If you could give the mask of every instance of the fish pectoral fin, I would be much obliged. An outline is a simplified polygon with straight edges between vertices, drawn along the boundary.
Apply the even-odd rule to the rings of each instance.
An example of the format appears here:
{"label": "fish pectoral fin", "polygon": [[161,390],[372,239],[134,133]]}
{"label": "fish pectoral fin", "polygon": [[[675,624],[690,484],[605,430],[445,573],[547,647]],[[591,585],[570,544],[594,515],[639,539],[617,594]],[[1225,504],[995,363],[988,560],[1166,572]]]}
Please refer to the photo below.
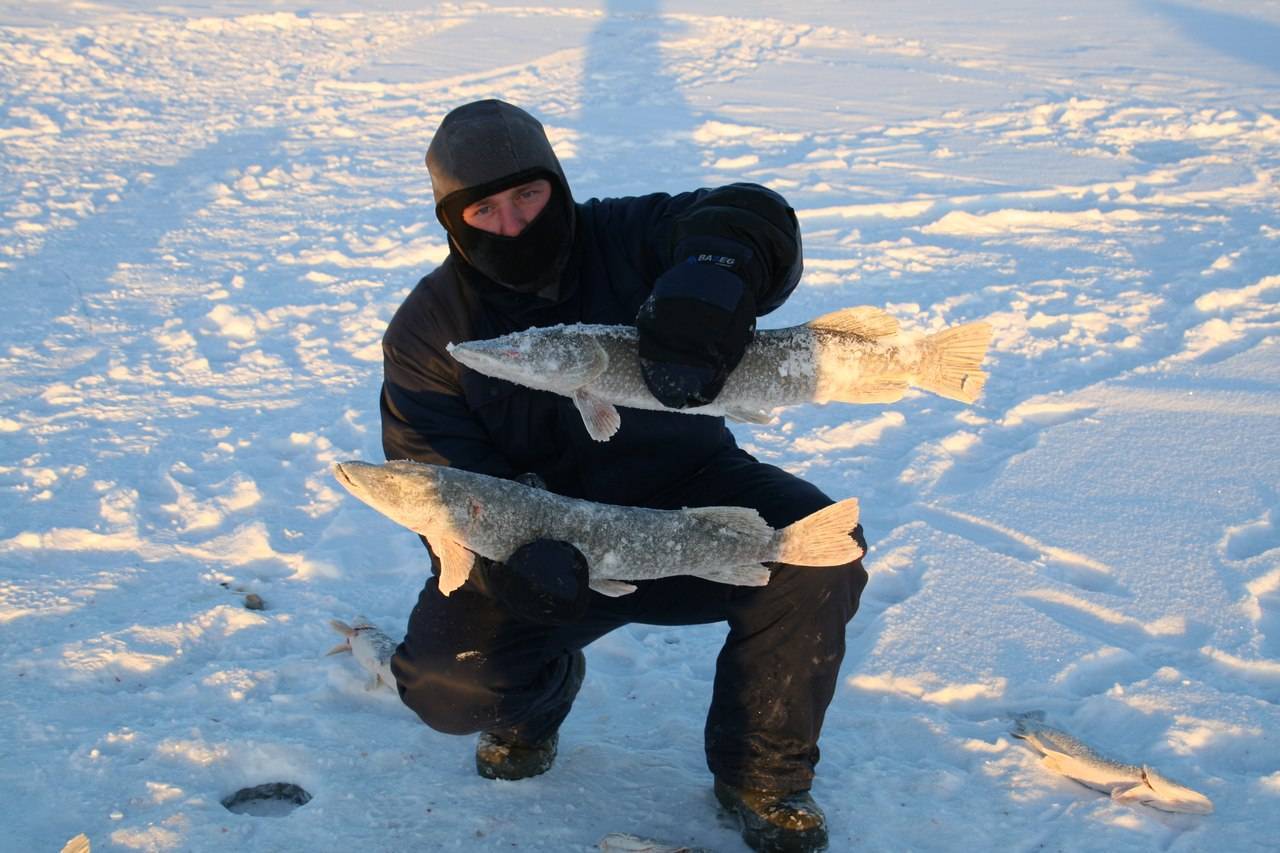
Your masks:
{"label": "fish pectoral fin", "polygon": [[770,412],[745,408],[732,407],[726,409],[726,416],[736,422],[758,424],[768,424],[774,419]]}
{"label": "fish pectoral fin", "polygon": [[460,543],[449,539],[443,539],[431,544],[439,559],[441,568],[439,583],[439,590],[445,597],[466,582],[474,565],[475,555]]}
{"label": "fish pectoral fin", "polygon": [[1155,798],[1155,793],[1143,780],[1134,783],[1113,788],[1110,793],[1111,799],[1118,802],[1135,803],[1145,803]]}
{"label": "fish pectoral fin", "polygon": [[339,644],[326,652],[326,656],[328,656],[345,653],[351,653],[352,649],[348,643],[344,642],[344,643]]}
{"label": "fish pectoral fin", "polygon": [[637,587],[634,585],[623,581],[606,579],[591,579],[589,582],[589,588],[596,592],[609,597],[620,597],[636,591]]}
{"label": "fish pectoral fin", "polygon": [[337,619],[330,619],[329,622],[330,627],[337,632],[347,637],[351,636],[355,633],[355,629],[353,627],[342,621]]}
{"label": "fish pectoral fin", "polygon": [[891,315],[876,306],[858,306],[837,311],[819,317],[804,324],[810,328],[853,334],[868,338],[886,337],[898,334],[900,330],[899,322]]}
{"label": "fish pectoral fin", "polygon": [[734,566],[728,566],[707,570],[701,570],[690,572],[694,576],[715,582],[738,586],[764,586],[768,584],[772,574],[768,567],[760,563],[753,563]]}
{"label": "fish pectoral fin", "polygon": [[608,441],[618,430],[621,422],[620,415],[615,406],[591,394],[581,387],[573,393],[572,399],[581,416],[588,433],[593,440],[601,442]]}

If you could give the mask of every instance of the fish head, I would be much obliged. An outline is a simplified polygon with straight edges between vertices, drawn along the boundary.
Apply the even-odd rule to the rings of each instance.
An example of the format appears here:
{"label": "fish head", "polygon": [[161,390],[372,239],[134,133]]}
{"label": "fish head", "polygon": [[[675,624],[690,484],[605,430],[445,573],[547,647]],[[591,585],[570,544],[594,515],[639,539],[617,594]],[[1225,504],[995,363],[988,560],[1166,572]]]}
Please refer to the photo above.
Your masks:
{"label": "fish head", "polygon": [[1198,814],[1211,814],[1214,810],[1213,803],[1208,797],[1160,773],[1153,768],[1144,766],[1142,772],[1145,789],[1139,801],[1165,811]]}
{"label": "fish head", "polygon": [[568,395],[592,381],[604,371],[609,361],[602,346],[592,338],[562,326],[530,329],[490,339],[451,344],[446,349],[460,363],[487,376],[505,380],[530,388]]}
{"label": "fish head", "polygon": [[336,463],[333,468],[334,476],[345,489],[364,503],[396,522],[422,535],[426,535],[448,525],[447,507],[441,493],[441,469],[436,466],[404,460],[382,464],[348,461]]}

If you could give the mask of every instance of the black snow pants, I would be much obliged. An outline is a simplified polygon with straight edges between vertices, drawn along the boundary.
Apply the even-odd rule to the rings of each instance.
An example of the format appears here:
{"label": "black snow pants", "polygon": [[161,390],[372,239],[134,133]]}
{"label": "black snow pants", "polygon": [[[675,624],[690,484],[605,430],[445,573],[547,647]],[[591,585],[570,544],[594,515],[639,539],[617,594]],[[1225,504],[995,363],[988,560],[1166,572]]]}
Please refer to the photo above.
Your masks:
{"label": "black snow pants", "polygon": [[[568,714],[577,686],[571,667],[574,654],[596,639],[624,624],[680,625],[727,621],[730,630],[718,659],[704,740],[708,765],[714,776],[733,786],[758,790],[795,791],[809,789],[819,754],[817,742],[845,650],[845,627],[855,614],[867,577],[860,560],[831,569],[778,565],[767,587],[737,587],[685,576],[638,582],[638,591],[615,599],[592,593],[590,608],[584,619],[569,625],[537,625],[510,617],[470,581],[447,597],[441,596],[435,576],[427,582],[411,615],[406,636],[390,663],[403,701],[434,729],[451,734],[514,728],[523,740],[537,740],[555,731]],[[727,449],[688,481],[646,503],[660,509],[722,505],[753,507],[777,529],[833,503],[819,489],[776,467],[761,463],[736,447]],[[851,534],[862,542],[861,528]]]}

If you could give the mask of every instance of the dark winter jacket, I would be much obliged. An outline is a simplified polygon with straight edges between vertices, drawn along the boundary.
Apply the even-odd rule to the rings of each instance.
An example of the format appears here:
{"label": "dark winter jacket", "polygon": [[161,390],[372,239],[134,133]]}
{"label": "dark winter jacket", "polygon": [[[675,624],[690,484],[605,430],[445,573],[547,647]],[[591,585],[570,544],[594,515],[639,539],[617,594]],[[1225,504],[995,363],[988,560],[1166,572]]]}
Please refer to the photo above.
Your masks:
{"label": "dark winter jacket", "polygon": [[576,207],[573,249],[556,300],[513,292],[491,282],[455,255],[419,282],[396,313],[384,336],[384,381],[381,404],[384,452],[389,460],[407,458],[510,478],[525,472],[537,473],[558,494],[633,506],[695,474],[713,454],[734,441],[722,418],[626,409],[620,430],[608,443],[592,441],[572,400],[483,376],[460,365],[446,351],[447,344],[562,323],[632,324],[656,277],[679,261],[674,248],[687,237],[723,237],[749,246],[754,269],[744,278],[757,283],[756,304],[761,315],[779,306],[796,286],[801,270],[800,235],[794,214],[779,195],[756,185],[738,184],[690,193],[589,201]]}

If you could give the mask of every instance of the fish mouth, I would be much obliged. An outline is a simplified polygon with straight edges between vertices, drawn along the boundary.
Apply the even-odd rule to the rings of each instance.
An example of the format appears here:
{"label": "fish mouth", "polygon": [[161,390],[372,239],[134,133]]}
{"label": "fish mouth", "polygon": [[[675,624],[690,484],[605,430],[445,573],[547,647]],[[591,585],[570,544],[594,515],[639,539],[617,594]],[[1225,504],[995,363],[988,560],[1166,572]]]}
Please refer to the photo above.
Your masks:
{"label": "fish mouth", "polygon": [[355,467],[367,465],[367,463],[348,461],[335,463],[332,467],[332,473],[335,478],[345,489],[353,494],[358,496],[362,490],[360,484],[350,471]]}
{"label": "fish mouth", "polygon": [[448,352],[461,364],[485,375],[503,379],[519,379],[524,375],[527,356],[520,351],[509,346],[496,345],[488,341],[474,341],[448,345]]}

